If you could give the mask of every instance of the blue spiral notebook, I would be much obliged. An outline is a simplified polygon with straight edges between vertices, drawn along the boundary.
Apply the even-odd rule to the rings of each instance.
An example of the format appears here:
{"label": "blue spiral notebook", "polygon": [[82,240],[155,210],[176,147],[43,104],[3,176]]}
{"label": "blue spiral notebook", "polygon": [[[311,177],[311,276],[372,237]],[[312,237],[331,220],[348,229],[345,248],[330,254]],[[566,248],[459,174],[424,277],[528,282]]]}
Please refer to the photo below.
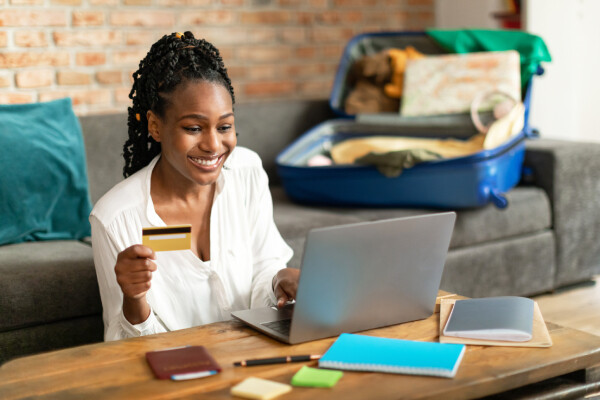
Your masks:
{"label": "blue spiral notebook", "polygon": [[319,367],[334,369],[393,373],[419,375],[425,375],[451,378],[455,376],[465,351],[465,345],[459,344],[451,344],[405,340],[343,333],[339,337],[319,360]]}

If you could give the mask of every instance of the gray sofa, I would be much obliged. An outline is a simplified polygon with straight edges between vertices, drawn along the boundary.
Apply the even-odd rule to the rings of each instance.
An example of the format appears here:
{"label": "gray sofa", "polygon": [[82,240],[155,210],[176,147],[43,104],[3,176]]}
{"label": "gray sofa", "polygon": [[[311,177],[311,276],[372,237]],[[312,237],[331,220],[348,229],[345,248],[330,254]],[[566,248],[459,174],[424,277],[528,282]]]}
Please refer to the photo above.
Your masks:
{"label": "gray sofa", "polygon": [[[492,205],[477,209],[459,211],[442,281],[441,289],[475,297],[498,295],[532,295],[588,280],[600,271],[600,213],[595,203],[600,196],[600,144],[587,144],[539,139],[528,141],[526,155],[527,177],[521,185],[508,193],[509,207],[501,210]],[[0,246],[0,362],[23,355],[99,341],[103,338],[101,307],[90,245],[84,241],[49,241]],[[296,252],[289,266],[299,266],[305,236],[309,228],[414,214],[436,210],[312,207],[295,204],[286,197],[275,170],[275,156],[299,135],[318,123],[333,117],[326,101],[298,101],[239,104],[236,108],[236,126],[239,133],[239,144],[258,151],[271,178],[275,220],[283,236]],[[126,114],[80,117],[85,142],[91,198],[93,202],[122,178],[122,146],[126,136]]]}

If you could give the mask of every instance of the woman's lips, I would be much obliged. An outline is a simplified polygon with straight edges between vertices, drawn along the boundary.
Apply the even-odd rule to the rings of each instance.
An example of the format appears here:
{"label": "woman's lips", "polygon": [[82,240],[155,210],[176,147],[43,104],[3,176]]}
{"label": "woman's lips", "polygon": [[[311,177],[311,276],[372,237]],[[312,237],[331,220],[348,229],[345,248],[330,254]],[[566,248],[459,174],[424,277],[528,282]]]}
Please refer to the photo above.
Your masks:
{"label": "woman's lips", "polygon": [[219,164],[223,157],[223,155],[216,157],[198,157],[188,156],[188,159],[194,164],[204,169],[215,169]]}

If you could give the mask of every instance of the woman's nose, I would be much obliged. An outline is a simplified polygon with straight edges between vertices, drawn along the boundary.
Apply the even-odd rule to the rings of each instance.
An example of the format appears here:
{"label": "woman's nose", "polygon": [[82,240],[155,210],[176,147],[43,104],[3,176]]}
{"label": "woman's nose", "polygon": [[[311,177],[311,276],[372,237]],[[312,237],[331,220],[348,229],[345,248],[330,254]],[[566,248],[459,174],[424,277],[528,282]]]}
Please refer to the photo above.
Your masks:
{"label": "woman's nose", "polygon": [[221,142],[216,128],[212,128],[209,130],[204,131],[200,136],[200,139],[198,145],[200,149],[206,152],[212,153],[216,153],[220,148]]}

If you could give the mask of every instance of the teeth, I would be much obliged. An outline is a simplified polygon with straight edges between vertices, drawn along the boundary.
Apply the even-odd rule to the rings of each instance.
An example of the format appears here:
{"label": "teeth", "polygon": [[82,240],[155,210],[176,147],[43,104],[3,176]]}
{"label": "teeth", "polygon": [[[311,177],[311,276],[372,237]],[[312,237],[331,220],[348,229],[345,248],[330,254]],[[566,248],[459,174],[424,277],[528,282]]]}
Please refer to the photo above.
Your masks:
{"label": "teeth", "polygon": [[218,162],[219,158],[207,159],[197,158],[191,157],[189,158],[195,162],[196,163],[205,166],[210,166],[214,165]]}

